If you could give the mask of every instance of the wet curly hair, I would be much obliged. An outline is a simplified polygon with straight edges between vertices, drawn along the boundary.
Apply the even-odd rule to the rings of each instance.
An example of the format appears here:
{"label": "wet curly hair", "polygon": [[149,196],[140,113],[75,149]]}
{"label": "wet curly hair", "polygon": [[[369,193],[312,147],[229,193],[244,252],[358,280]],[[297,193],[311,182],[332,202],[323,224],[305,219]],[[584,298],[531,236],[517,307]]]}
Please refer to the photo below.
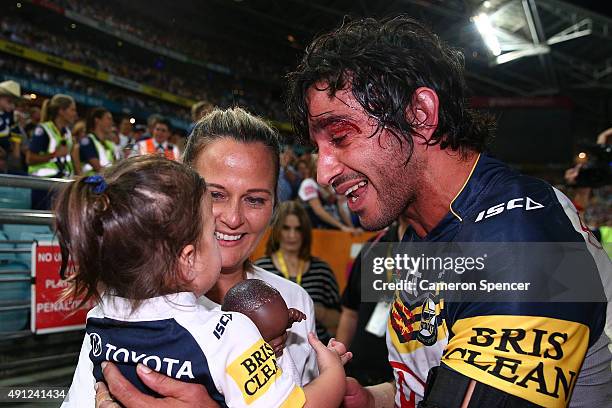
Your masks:
{"label": "wet curly hair", "polygon": [[408,121],[406,113],[411,104],[414,92],[420,87],[429,87],[437,93],[439,100],[438,126],[431,138],[425,140],[428,145],[439,145],[443,149],[447,148],[464,154],[470,151],[483,152],[493,131],[493,119],[468,108],[466,96],[467,90],[464,75],[464,58],[462,52],[447,45],[421,23],[405,15],[380,20],[368,18],[345,23],[337,29],[319,36],[307,47],[304,57],[296,70],[288,75],[287,107],[288,112],[297,134],[304,140],[308,140],[308,108],[305,95],[312,85],[326,91],[331,97],[341,90],[349,89],[368,115],[377,121],[376,135],[384,128],[391,132],[401,143],[406,142],[409,148],[408,160],[412,154],[413,142],[412,136],[422,137],[415,128],[421,124],[414,120]]}

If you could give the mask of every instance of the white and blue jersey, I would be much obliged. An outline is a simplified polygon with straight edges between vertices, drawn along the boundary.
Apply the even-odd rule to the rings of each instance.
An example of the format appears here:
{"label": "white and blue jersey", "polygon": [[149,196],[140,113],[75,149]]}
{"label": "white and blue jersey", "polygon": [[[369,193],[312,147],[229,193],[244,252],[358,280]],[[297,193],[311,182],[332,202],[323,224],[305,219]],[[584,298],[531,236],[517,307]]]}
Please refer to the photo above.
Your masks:
{"label": "white and blue jersey", "polygon": [[8,153],[10,150],[10,137],[11,129],[14,125],[13,118],[13,112],[8,112],[0,111],[0,148],[4,149]]}
{"label": "white and blue jersey", "polygon": [[124,376],[141,391],[150,395],[158,396],[140,381],[136,373],[136,363],[141,363],[161,373],[181,381],[205,385],[210,396],[222,407],[302,407],[305,401],[303,389],[294,383],[291,373],[286,373],[279,367],[273,350],[261,337],[255,325],[246,316],[235,312],[209,311],[197,304],[197,298],[192,292],[183,293],[147,299],[132,314],[130,301],[120,297],[104,295],[101,303],[88,313],[85,338],[71,387],[63,407],[95,407],[95,382],[103,380],[101,362],[108,361],[115,363]]}
{"label": "white and blue jersey", "polygon": [[[612,400],[612,382],[610,337],[612,333],[612,307],[603,301],[558,303],[497,301],[448,301],[434,291],[419,291],[417,295],[399,290],[391,307],[387,330],[387,344],[397,386],[396,407],[414,408],[423,397],[428,373],[432,367],[441,365],[504,392],[545,407],[591,407],[608,406]],[[609,297],[612,286],[612,269],[610,260],[597,240],[581,222],[575,208],[568,198],[544,181],[519,174],[497,160],[480,155],[467,181],[450,205],[449,212],[427,236],[421,238],[410,228],[404,236],[404,242],[513,243],[579,243],[584,268],[575,271],[586,284]],[[548,278],[559,259],[527,259],[519,257],[517,262],[531,266],[523,268],[502,258],[489,257],[490,269],[502,281],[528,281]],[[520,276],[521,271],[535,271],[535,275]],[[605,299],[594,293],[593,299]]]}

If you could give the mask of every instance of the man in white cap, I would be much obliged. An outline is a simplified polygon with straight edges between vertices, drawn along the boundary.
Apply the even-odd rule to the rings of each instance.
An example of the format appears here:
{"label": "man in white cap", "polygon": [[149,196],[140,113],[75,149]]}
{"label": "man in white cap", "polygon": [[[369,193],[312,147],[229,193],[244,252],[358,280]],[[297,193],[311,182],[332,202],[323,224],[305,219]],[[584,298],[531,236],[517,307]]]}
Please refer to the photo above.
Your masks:
{"label": "man in white cap", "polygon": [[13,116],[13,112],[15,108],[15,100],[21,98],[21,86],[16,82],[11,80],[0,82],[0,149],[3,149],[7,153],[9,152],[11,147],[10,140],[10,131],[14,124]]}

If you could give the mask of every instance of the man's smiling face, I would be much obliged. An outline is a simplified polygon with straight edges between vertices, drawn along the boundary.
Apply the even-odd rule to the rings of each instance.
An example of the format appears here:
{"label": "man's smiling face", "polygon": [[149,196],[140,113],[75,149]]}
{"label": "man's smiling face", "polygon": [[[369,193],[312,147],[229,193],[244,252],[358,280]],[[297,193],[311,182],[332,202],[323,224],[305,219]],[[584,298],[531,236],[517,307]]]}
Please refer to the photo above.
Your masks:
{"label": "man's smiling face", "polygon": [[364,228],[371,230],[378,230],[392,223],[416,198],[416,193],[423,171],[416,149],[409,162],[405,164],[409,151],[405,140],[401,145],[396,137],[387,129],[378,129],[378,123],[366,113],[350,91],[350,87],[340,90],[332,98],[328,95],[326,84],[319,82],[308,88],[306,99],[309,112],[309,130],[311,139],[318,149],[317,180],[320,184],[333,186],[336,192],[347,196],[349,208],[358,215]]}

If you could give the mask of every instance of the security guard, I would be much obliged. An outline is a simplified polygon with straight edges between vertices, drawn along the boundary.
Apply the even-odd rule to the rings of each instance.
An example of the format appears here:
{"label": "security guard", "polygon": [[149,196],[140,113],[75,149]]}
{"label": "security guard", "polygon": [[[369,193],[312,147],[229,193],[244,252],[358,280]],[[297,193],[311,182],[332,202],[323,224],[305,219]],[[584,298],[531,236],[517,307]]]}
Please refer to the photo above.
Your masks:
{"label": "security guard", "polygon": [[77,118],[76,104],[72,97],[62,94],[56,94],[50,100],[46,100],[43,104],[41,118],[41,122],[34,131],[26,158],[28,165],[28,173],[34,176],[45,177],[68,178],[74,176],[74,168],[70,152],[73,144],[69,126],[73,124]]}
{"label": "security guard", "polygon": [[152,137],[144,140],[142,140],[137,143],[138,149],[137,149],[140,155],[147,154],[160,154],[171,160],[178,160],[180,155],[178,147],[168,142],[168,140],[171,134],[171,127],[170,122],[166,119],[162,118],[157,121],[153,129]]}
{"label": "security guard", "polygon": [[81,163],[83,163],[82,172],[86,175],[91,175],[100,172],[102,168],[112,165],[117,160],[114,144],[108,139],[112,131],[113,123],[112,115],[109,111],[102,107],[96,107],[89,112],[86,123],[88,135],[79,141],[79,152]]}

